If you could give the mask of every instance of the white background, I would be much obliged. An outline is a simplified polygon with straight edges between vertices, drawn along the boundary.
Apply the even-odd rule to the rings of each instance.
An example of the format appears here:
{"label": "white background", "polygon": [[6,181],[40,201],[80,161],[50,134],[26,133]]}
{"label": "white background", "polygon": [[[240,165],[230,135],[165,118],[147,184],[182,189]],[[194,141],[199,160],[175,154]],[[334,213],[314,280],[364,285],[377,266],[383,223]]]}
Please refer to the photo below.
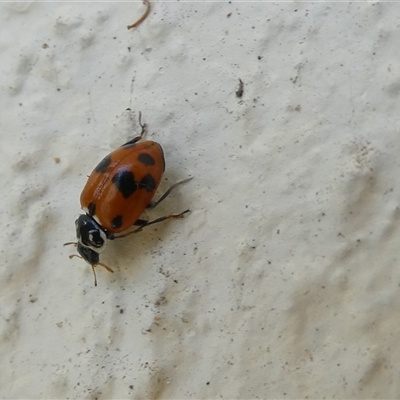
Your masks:
{"label": "white background", "polygon": [[[141,2],[72,3],[0,3],[0,101],[1,169],[0,384],[0,398],[59,398],[212,399],[336,397],[347,398],[399,398],[400,323],[399,188],[400,165],[399,110],[400,78],[400,9],[395,3],[289,2],[153,2],[151,15],[136,30],[125,29],[146,9]],[[150,217],[154,218],[189,208],[193,212],[182,221],[170,221],[109,245],[101,259],[116,271],[113,275],[99,267],[97,289],[89,267],[81,260],[67,258],[75,250],[62,244],[75,239],[74,222],[80,211],[79,196],[89,173],[105,155],[141,131],[137,123],[138,110],[150,127],[148,137],[163,144],[168,166],[160,190],[191,175],[195,179],[175,191]],[[243,98],[236,98],[239,78],[244,82]]]}

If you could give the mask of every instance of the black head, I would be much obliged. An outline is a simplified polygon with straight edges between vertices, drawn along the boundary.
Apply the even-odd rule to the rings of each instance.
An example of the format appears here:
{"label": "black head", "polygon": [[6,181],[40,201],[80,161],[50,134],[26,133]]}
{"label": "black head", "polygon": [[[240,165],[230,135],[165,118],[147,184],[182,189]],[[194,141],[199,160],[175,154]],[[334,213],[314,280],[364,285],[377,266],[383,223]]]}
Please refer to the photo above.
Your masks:
{"label": "black head", "polygon": [[99,224],[89,215],[80,215],[75,222],[76,228],[76,234],[78,241],[77,250],[84,260],[91,265],[95,265],[99,263],[99,254],[104,250],[107,239],[106,234]]}
{"label": "black head", "polygon": [[76,226],[76,233],[78,242],[68,242],[63,245],[76,245],[79,256],[75,254],[69,256],[69,258],[78,257],[86,261],[91,267],[95,278],[94,283],[97,287],[97,280],[95,271],[95,267],[99,265],[103,267],[113,274],[113,270],[105,264],[100,262],[99,259],[100,252],[104,250],[106,244],[107,238],[106,232],[101,227],[90,215],[80,215],[75,222]]}
{"label": "black head", "polygon": [[95,251],[90,248],[83,246],[79,241],[77,244],[77,250],[79,254],[87,263],[91,265],[95,265],[99,264],[99,253]]}

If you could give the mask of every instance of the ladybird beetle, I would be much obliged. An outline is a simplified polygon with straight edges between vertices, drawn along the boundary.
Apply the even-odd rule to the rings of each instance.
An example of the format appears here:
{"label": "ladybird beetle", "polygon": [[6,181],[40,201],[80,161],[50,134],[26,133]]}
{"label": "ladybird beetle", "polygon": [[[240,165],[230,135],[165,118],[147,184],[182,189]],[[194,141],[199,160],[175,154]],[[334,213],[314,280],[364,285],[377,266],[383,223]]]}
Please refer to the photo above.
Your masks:
{"label": "ladybird beetle", "polygon": [[[166,198],[174,188],[193,179],[189,178],[172,185],[157,201],[152,201],[165,169],[165,162],[162,146],[154,141],[147,140],[141,141],[146,132],[147,125],[141,123],[141,116],[139,112],[139,123],[142,129],[140,135],[134,138],[109,154],[97,165],[88,178],[80,197],[81,207],[85,214],[81,214],[75,222],[77,242],[68,242],[63,245],[76,245],[78,254],[68,256],[81,258],[91,266],[94,276],[94,283],[97,287],[95,267],[99,265],[112,272],[111,268],[100,262],[100,254],[105,248],[107,241],[125,237],[141,231],[144,227],[170,219],[182,218],[190,211],[186,210],[179,214],[173,214],[150,221],[139,218],[146,208],[154,208]],[[139,228],[125,232],[134,225]]]}

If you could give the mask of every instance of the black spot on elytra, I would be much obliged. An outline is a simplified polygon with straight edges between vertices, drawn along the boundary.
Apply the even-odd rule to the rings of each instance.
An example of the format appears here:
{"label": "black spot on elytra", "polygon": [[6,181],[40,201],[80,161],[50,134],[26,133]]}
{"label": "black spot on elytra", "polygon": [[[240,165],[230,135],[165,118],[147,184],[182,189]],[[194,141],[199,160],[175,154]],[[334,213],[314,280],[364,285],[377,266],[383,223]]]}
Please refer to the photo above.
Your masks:
{"label": "black spot on elytra", "polygon": [[155,161],[153,157],[150,154],[146,153],[140,153],[138,157],[138,161],[147,166],[151,166],[155,165]]}
{"label": "black spot on elytra", "polygon": [[96,208],[96,204],[92,202],[90,202],[88,206],[88,214],[91,216],[95,215]]}
{"label": "black spot on elytra", "polygon": [[144,176],[140,183],[141,186],[145,188],[147,192],[151,192],[155,190],[156,186],[156,183],[152,175],[148,174]]}
{"label": "black spot on elytra", "polygon": [[111,222],[111,226],[115,229],[117,229],[121,227],[122,225],[122,217],[123,216],[119,215],[115,217],[114,217],[112,221]]}
{"label": "black spot on elytra", "polygon": [[131,171],[125,170],[121,170],[116,173],[112,179],[113,184],[115,185],[122,194],[124,198],[128,198],[136,191],[137,187],[137,182],[135,182],[133,173]]}
{"label": "black spot on elytra", "polygon": [[104,173],[107,169],[111,162],[111,158],[108,154],[95,168],[94,171],[98,173]]}

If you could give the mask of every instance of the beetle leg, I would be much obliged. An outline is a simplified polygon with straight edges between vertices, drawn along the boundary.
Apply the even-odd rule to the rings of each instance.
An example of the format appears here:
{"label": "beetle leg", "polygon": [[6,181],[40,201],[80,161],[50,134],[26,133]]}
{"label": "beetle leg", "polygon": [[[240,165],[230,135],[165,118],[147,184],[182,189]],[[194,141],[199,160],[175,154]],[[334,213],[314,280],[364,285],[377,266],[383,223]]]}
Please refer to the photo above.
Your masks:
{"label": "beetle leg", "polygon": [[123,238],[131,235],[132,234],[140,232],[145,227],[170,219],[179,219],[184,218],[185,214],[190,212],[190,210],[185,210],[185,211],[179,214],[173,214],[166,216],[158,218],[152,221],[145,220],[141,220],[141,219],[137,220],[134,225],[140,226],[138,228],[130,232],[117,236],[113,235],[112,239],[114,239]]}
{"label": "beetle leg", "polygon": [[142,116],[141,112],[139,110],[139,124],[142,129],[141,133],[136,137],[127,142],[121,146],[121,147],[133,144],[141,140],[146,133],[147,131],[147,124],[145,123],[143,124],[141,120],[141,116]]}
{"label": "beetle leg", "polygon": [[139,219],[132,225],[139,226],[145,226],[148,221],[147,220]]}
{"label": "beetle leg", "polygon": [[176,183],[169,188],[157,201],[152,201],[148,204],[146,208],[154,209],[152,208],[154,208],[164,200],[171,192],[174,189],[178,186],[182,184],[186,183],[193,179],[193,177],[191,177]]}

